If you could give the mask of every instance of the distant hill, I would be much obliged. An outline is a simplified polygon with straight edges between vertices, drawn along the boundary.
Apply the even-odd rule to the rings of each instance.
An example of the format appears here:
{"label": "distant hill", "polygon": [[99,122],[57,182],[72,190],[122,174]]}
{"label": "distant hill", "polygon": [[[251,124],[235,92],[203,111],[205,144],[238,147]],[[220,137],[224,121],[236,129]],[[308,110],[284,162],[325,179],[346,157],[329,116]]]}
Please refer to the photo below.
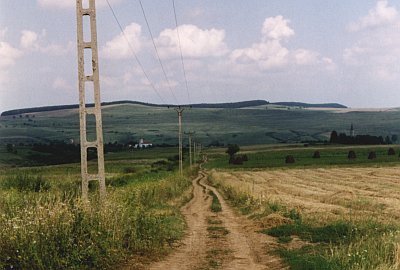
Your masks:
{"label": "distant hill", "polygon": [[317,104],[313,104],[297,102],[276,102],[270,104],[285,106],[295,107],[312,108],[349,108],[341,104],[335,103],[329,103]]}
{"label": "distant hill", "polygon": [[[224,103],[202,103],[198,104],[180,105],[183,106],[190,106],[193,108],[222,108],[237,109],[241,108],[261,106],[269,104],[279,105],[284,106],[292,106],[308,108],[347,108],[346,106],[339,104],[335,103],[317,104],[312,104],[297,102],[282,102],[270,103],[264,100],[251,100],[247,101]],[[53,111],[71,109],[78,109],[80,105],[76,104],[70,105],[62,105],[50,106],[27,108],[4,111],[0,116],[9,116],[22,114]],[[123,101],[105,102],[102,103],[102,106],[116,105],[131,104],[136,105],[140,105],[152,107],[172,107],[178,105],[168,104],[157,104],[134,101],[124,100]],[[95,104],[88,104],[87,107],[93,107]]]}
{"label": "distant hill", "polygon": [[[400,136],[400,110],[358,111],[345,110],[345,113],[338,113],[334,110],[324,110],[294,109],[278,105],[270,105],[277,108],[267,109],[269,103],[265,101],[248,101],[237,103],[207,104],[196,104],[191,106],[198,108],[191,110],[186,110],[183,116],[183,131],[196,131],[196,140],[207,146],[234,144],[243,145],[310,142],[322,142],[329,139],[330,134],[334,129],[339,134],[343,133],[348,134],[351,124],[354,124],[355,135],[365,134],[384,137],[395,135]],[[104,143],[109,144],[131,144],[138,141],[142,138],[158,146],[173,145],[178,144],[178,121],[176,112],[167,105],[157,105],[128,101],[112,102],[104,105],[123,104],[115,106],[105,106],[102,111]],[[78,105],[69,105],[65,106],[54,106],[41,108],[18,110],[2,113],[9,116],[0,118],[0,163],[2,151],[6,151],[5,144],[47,144],[58,141],[79,143],[80,138]],[[95,138],[95,117],[89,117],[87,123],[87,130],[89,138]],[[51,110],[70,109],[63,111],[53,111]],[[300,103],[288,103],[293,106]],[[140,104],[138,105],[122,105],[124,104]],[[30,113],[42,111],[40,114]],[[185,145],[188,141],[185,136]]]}

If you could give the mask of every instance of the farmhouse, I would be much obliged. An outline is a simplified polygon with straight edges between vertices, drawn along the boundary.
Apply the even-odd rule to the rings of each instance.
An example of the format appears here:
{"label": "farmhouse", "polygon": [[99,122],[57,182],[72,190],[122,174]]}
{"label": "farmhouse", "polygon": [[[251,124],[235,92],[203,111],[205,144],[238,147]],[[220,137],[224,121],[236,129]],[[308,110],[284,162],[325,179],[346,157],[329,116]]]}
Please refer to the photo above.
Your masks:
{"label": "farmhouse", "polygon": [[135,148],[140,148],[140,149],[144,148],[148,148],[153,146],[153,144],[151,142],[147,141],[145,141],[142,137],[137,145],[136,143],[134,147]]}

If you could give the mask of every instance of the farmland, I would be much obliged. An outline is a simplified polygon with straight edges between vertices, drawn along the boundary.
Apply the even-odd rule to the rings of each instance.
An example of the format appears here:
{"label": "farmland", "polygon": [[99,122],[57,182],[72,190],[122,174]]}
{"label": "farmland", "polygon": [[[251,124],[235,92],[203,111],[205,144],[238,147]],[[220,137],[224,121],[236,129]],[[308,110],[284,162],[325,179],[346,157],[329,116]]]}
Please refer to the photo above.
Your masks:
{"label": "farmland", "polygon": [[[381,136],[397,134],[395,122],[398,117],[398,111],[374,112],[341,112],[259,107],[236,109],[200,108],[187,109],[185,116],[186,128],[196,130],[196,139],[206,145],[214,143],[241,143],[238,156],[246,155],[246,162],[238,165],[229,164],[225,147],[208,147],[202,152],[208,161],[192,170],[186,169],[182,177],[177,172],[176,112],[165,107],[124,104],[108,106],[104,109],[106,148],[106,173],[107,199],[104,204],[99,204],[96,183],[90,182],[90,207],[81,201],[77,112],[73,109],[53,112],[40,112],[33,115],[9,116],[0,118],[0,135],[3,143],[0,147],[0,258],[0,269],[156,269],[177,268],[187,264],[187,269],[242,269],[245,265],[257,269],[308,269],[397,269],[400,262],[398,240],[400,227],[398,209],[400,203],[398,174],[400,148],[396,145],[339,145],[324,143],[332,128],[344,133],[348,123],[357,122],[360,127],[358,131]],[[127,149],[125,144],[143,137],[161,146],[143,150]],[[188,148],[184,152],[184,168],[188,167]],[[89,171],[96,165],[95,159],[90,159]],[[287,156],[293,156],[293,163],[284,163]],[[351,150],[355,152],[355,158],[349,159],[348,155]],[[62,146],[59,151],[56,141],[63,141]],[[209,126],[210,118],[217,123]],[[40,152],[47,147],[50,152]]]}
{"label": "farmland", "polygon": [[[259,153],[253,149],[246,149],[249,160],[247,165],[228,165],[227,158],[215,151],[210,156],[210,183],[218,188],[232,206],[257,224],[260,232],[274,237],[279,243],[275,250],[292,269],[398,269],[399,261],[399,233],[400,227],[398,210],[400,205],[399,193],[400,189],[398,156],[387,163],[387,154],[380,148],[381,160],[368,164],[365,153],[372,149],[363,147],[356,150],[365,159],[360,162],[346,160],[345,154],[348,148],[318,149],[326,155],[337,154],[337,163],[333,157],[325,161],[315,161],[312,165],[311,149],[272,150],[268,147]],[[298,159],[300,164],[284,164],[284,154],[292,153]],[[269,161],[279,159],[268,166]],[[379,152],[379,147],[373,150]]]}
{"label": "farmland", "polygon": [[[347,132],[352,122],[355,126],[356,134],[367,134],[386,137],[395,134],[400,134],[400,130],[397,124],[400,114],[398,110],[365,111],[337,110],[313,110],[296,107],[279,107],[270,105],[269,107],[263,106],[249,107],[237,109],[217,108],[197,108],[187,109],[183,114],[184,130],[195,130],[197,139],[202,141],[203,145],[236,143],[243,145],[282,143],[292,143],[306,141],[320,141],[329,140],[329,135],[332,130],[339,132]],[[122,104],[103,107],[104,135],[106,143],[138,141],[142,137],[159,145],[165,144],[172,145],[177,145],[176,132],[177,118],[175,110],[164,107],[156,107],[141,105]],[[42,143],[48,143],[55,140],[59,140],[79,142],[78,121],[78,113],[76,109],[64,110],[23,114],[11,116],[1,116],[0,121],[0,140],[4,143],[23,144]],[[94,124],[89,122],[88,136],[94,135]],[[213,125],[208,124],[212,121]]]}

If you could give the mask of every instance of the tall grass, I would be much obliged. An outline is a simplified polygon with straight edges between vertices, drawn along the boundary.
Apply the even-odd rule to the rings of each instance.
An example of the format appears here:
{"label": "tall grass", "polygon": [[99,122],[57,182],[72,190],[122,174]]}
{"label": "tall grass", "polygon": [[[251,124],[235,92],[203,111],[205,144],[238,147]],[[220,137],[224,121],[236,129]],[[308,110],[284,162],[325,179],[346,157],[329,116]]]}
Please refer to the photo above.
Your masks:
{"label": "tall grass", "polygon": [[186,179],[171,174],[167,176],[163,175],[142,176],[142,181],[131,181],[122,188],[110,188],[105,204],[99,204],[95,194],[91,199],[92,203],[88,206],[82,203],[79,198],[79,194],[60,190],[47,192],[21,192],[16,189],[6,189],[0,190],[0,269],[103,269],[112,268],[116,264],[125,260],[133,254],[163,253],[173,242],[182,237],[185,224],[178,210],[179,204],[171,204],[187,189],[190,184]]}

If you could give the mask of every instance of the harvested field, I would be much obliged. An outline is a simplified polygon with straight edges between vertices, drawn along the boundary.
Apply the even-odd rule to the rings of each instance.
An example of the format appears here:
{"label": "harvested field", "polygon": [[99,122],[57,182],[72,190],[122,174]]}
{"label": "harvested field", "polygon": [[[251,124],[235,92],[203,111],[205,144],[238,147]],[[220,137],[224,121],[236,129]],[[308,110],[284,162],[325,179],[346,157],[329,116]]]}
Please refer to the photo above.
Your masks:
{"label": "harvested field", "polygon": [[211,174],[214,180],[225,185],[229,185],[237,189],[247,192],[257,199],[277,203],[298,209],[319,221],[335,220],[339,216],[353,218],[373,217],[383,222],[398,222],[400,215],[400,167],[390,167],[326,168],[298,169],[277,169],[261,171],[217,171],[213,170]]}

